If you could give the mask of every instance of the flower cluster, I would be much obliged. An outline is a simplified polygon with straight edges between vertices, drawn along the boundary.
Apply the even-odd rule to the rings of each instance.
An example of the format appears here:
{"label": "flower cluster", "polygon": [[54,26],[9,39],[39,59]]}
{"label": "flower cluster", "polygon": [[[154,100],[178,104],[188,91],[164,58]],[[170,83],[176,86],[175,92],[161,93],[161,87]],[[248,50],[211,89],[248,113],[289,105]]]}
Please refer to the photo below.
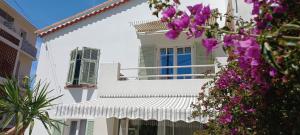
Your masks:
{"label": "flower cluster", "polygon": [[209,6],[205,6],[202,4],[195,4],[197,5],[186,7],[188,8],[188,12],[180,11],[182,10],[176,11],[176,10],[174,6],[170,6],[165,9],[162,13],[162,16],[161,21],[164,22],[168,22],[167,26],[170,30],[166,33],[166,37],[170,39],[176,39],[182,31],[187,30],[186,34],[187,34],[189,38],[193,37],[197,38],[203,35],[204,30],[202,27],[206,22],[209,18],[211,14],[211,10]]}

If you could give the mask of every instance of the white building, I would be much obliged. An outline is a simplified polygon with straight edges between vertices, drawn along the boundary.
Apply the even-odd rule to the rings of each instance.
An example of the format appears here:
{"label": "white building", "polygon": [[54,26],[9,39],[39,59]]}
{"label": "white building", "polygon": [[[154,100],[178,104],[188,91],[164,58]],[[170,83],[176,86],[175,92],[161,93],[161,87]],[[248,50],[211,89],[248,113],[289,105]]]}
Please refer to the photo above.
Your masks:
{"label": "white building", "polygon": [[[193,110],[190,106],[195,101],[202,85],[210,80],[215,71],[215,58],[226,56],[219,47],[214,54],[206,56],[204,48],[200,44],[201,39],[195,39],[187,40],[184,34],[174,41],[169,40],[163,35],[166,31],[164,24],[159,23],[157,18],[153,15],[146,0],[111,0],[54,24],[37,32],[43,39],[37,72],[37,78],[50,82],[50,90],[54,89],[53,95],[65,95],[56,102],[57,106],[51,110],[51,117],[65,122],[69,126],[61,126],[62,134],[54,130],[54,135],[174,135],[191,134],[201,127],[201,122],[206,122],[205,118],[190,118]],[[183,6],[202,2],[210,4],[212,8],[217,8],[224,14],[227,10],[228,0],[182,0]],[[47,133],[40,122],[34,129],[33,135],[43,135]],[[204,75],[207,70],[211,71],[208,76]]]}

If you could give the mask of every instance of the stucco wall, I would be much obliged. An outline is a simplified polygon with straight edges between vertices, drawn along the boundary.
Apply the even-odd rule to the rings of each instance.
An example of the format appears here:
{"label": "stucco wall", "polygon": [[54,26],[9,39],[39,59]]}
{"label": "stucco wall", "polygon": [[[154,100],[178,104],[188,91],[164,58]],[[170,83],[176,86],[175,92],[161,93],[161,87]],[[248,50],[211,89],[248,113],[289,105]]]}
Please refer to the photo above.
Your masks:
{"label": "stucco wall", "polygon": [[[97,98],[98,92],[103,92],[102,94],[109,91],[100,91],[100,87],[103,90],[107,87],[107,89],[122,90],[121,88],[129,85],[133,86],[138,83],[137,89],[145,86],[151,88],[149,87],[159,88],[166,83],[169,81],[158,81],[151,83],[144,81],[136,82],[132,81],[124,82],[116,82],[119,84],[111,88],[109,83],[104,86],[101,84],[106,83],[98,78],[98,85],[96,89],[64,89],[68,72],[70,55],[71,51],[77,47],[81,48],[85,46],[88,47],[101,49],[100,63],[120,63],[122,67],[138,67],[139,48],[141,45],[141,41],[137,36],[134,27],[130,25],[131,22],[142,21],[157,20],[156,16],[152,16],[148,5],[147,0],[131,0],[130,2],[98,15],[85,20],[43,37],[43,41],[39,58],[39,64],[37,70],[37,80],[42,79],[43,81],[50,82],[49,90],[54,89],[53,95],[58,95],[63,94],[64,96],[55,103],[62,103],[67,104],[89,100]],[[167,85],[163,88],[168,89],[176,88],[176,90],[187,89],[192,89],[192,93],[196,93],[202,82],[198,82],[197,80],[184,80],[180,83],[170,81],[170,85]],[[199,1],[207,4],[210,3],[213,8],[219,8],[219,12],[226,12],[227,0],[222,1],[218,0],[182,0],[183,5],[190,5]],[[40,129],[42,125],[38,125],[34,130],[33,134],[36,135],[46,134],[44,130]],[[166,45],[175,41],[167,41],[162,35],[156,39],[158,45],[160,41]],[[126,90],[132,89],[129,86]],[[187,41],[184,37],[182,41]],[[185,83],[185,87],[181,85]],[[99,69],[101,71],[101,65]],[[154,83],[156,85],[150,85]]]}

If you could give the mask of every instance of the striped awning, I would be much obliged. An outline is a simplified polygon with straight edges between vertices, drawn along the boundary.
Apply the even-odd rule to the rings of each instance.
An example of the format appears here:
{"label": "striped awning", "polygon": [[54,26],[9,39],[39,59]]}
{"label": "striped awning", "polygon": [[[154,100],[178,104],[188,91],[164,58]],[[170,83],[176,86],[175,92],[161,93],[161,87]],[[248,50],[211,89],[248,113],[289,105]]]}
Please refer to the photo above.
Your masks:
{"label": "striped awning", "polygon": [[73,104],[65,104],[56,106],[55,118],[76,119],[90,119],[102,117],[109,118],[115,117],[120,119],[125,118],[133,119],[152,120],[162,121],[165,120],[174,121],[172,122],[179,121],[192,122],[196,121],[205,123],[207,120],[199,118],[190,118],[194,108],[191,108],[191,104],[196,102],[197,98],[196,96],[186,96],[182,97],[137,97],[139,98],[131,97],[103,97],[96,100],[85,102]]}

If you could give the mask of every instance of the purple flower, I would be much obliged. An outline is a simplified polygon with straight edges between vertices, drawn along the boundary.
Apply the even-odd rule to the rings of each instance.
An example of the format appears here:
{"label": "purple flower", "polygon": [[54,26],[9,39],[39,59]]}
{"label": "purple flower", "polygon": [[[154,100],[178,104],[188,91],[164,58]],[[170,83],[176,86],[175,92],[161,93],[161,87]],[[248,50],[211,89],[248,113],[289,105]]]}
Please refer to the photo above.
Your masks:
{"label": "purple flower", "polygon": [[179,35],[181,33],[177,31],[172,29],[173,30],[169,30],[165,35],[166,37],[172,40],[176,39]]}
{"label": "purple flower", "polygon": [[277,73],[276,69],[272,68],[271,69],[269,72],[269,74],[271,77],[275,77]]}
{"label": "purple flower", "polygon": [[258,59],[260,58],[260,50],[258,46],[252,46],[248,48],[247,49],[245,53],[245,56],[249,58],[253,58]]}
{"label": "purple flower", "polygon": [[272,21],[273,20],[273,16],[269,13],[268,12],[265,16],[266,21]]}
{"label": "purple flower", "polygon": [[203,39],[202,41],[203,45],[206,49],[207,54],[211,52],[212,52],[212,50],[216,47],[217,43],[217,39],[213,38],[206,38],[208,39]]}
{"label": "purple flower", "polygon": [[222,124],[227,124],[231,122],[233,118],[234,117],[230,114],[229,113],[225,114],[219,117],[219,122]]}
{"label": "purple flower", "polygon": [[252,47],[253,41],[251,38],[246,40],[240,41],[239,40],[240,47],[245,48],[249,48],[251,45]]}
{"label": "purple flower", "polygon": [[252,12],[253,15],[258,15],[260,10],[260,6],[259,2],[254,2]]}
{"label": "purple flower", "polygon": [[238,129],[237,128],[233,128],[232,130],[231,128],[231,135],[237,135],[238,133]]}
{"label": "purple flower", "polygon": [[254,58],[251,62],[251,66],[258,66],[259,64],[260,63],[256,60]]}
{"label": "purple flower", "polygon": [[170,18],[174,17],[175,13],[176,15],[176,9],[172,6],[170,6],[167,8],[162,12],[163,18]]}
{"label": "purple flower", "polygon": [[234,39],[235,40],[239,38],[239,35],[227,34],[229,35],[225,35],[223,39],[224,45],[226,47],[230,46],[235,45]]}
{"label": "purple flower", "polygon": [[179,28],[183,29],[188,27],[190,22],[190,19],[188,15],[187,14],[183,14],[182,16],[174,21],[174,25],[175,23]]}
{"label": "purple flower", "polygon": [[188,9],[192,15],[195,15],[197,12],[202,10],[203,6],[202,4],[197,4],[193,6],[189,6],[187,7]]}
{"label": "purple flower", "polygon": [[246,113],[254,113],[256,110],[253,108],[249,108],[251,109],[246,110]]}

